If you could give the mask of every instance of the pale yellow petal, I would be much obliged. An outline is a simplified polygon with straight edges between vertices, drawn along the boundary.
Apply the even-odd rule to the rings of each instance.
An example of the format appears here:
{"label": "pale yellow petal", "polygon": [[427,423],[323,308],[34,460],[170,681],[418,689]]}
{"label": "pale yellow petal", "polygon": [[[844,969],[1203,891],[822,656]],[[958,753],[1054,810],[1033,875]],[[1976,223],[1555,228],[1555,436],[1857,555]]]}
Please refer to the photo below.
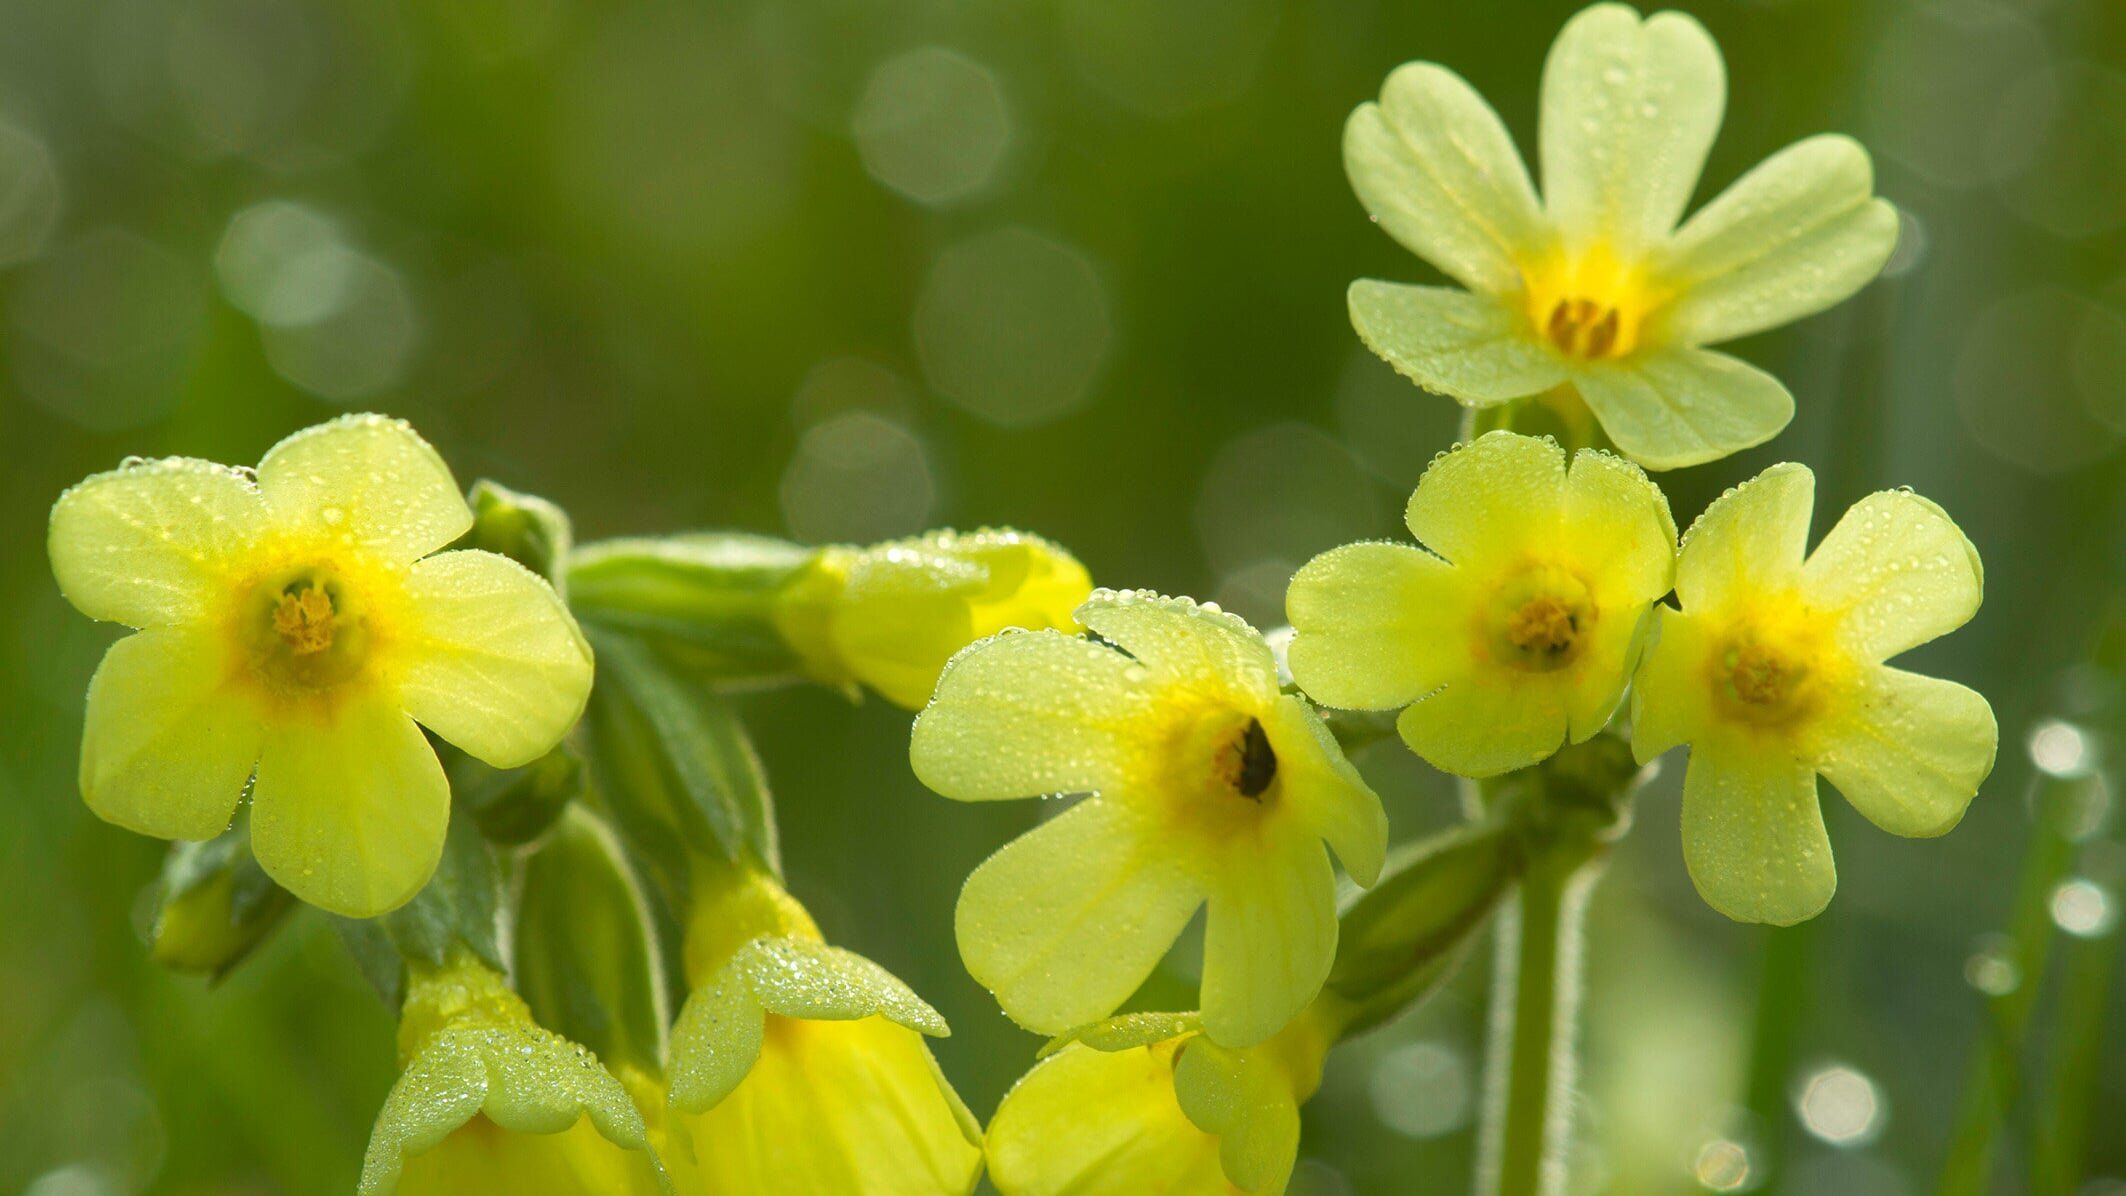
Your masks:
{"label": "pale yellow petal", "polygon": [[1529,675],[1510,670],[1470,668],[1431,695],[1405,709],[1396,721],[1399,733],[1409,748],[1435,767],[1456,775],[1480,779],[1535,764],[1553,754],[1566,740],[1570,724],[1570,687],[1557,684],[1528,684]]}
{"label": "pale yellow petal", "polygon": [[1565,492],[1566,460],[1563,450],[1552,440],[1495,430],[1449,451],[1433,461],[1406,505],[1406,522],[1419,542],[1457,565],[1470,566],[1502,556],[1519,555],[1527,546],[1552,541],[1559,525]]}
{"label": "pale yellow petal", "polygon": [[135,464],[90,477],[63,493],[51,511],[47,545],[54,574],[66,599],[89,617],[139,627],[167,626],[197,620],[218,607],[265,523],[265,506],[255,486],[235,471],[197,459],[172,458]]}
{"label": "pale yellow petal", "polygon": [[266,872],[301,900],[347,917],[373,917],[405,903],[425,885],[439,860],[448,820],[449,787],[433,750],[413,720],[391,702],[366,694],[350,696],[335,707],[329,722],[293,721],[268,732],[255,781],[251,829],[253,850]]}
{"label": "pale yellow petal", "polygon": [[1288,647],[1288,662],[1295,681],[1317,702],[1337,708],[1375,710],[1401,707],[1438,687],[1449,668],[1444,657],[1470,617],[1465,589],[1455,571],[1437,557],[1406,544],[1360,543],[1334,549],[1313,559],[1293,577],[1286,596],[1287,615],[1297,634]]}
{"label": "pale yellow petal", "polygon": [[443,459],[406,422],[375,415],[351,415],[292,434],[271,449],[258,466],[258,484],[276,522],[394,562],[408,562],[445,546],[471,528],[473,515]]}
{"label": "pale yellow petal", "polygon": [[588,1120],[580,1120],[566,1130],[551,1134],[521,1134],[505,1130],[483,1117],[476,1117],[433,1149],[408,1159],[396,1184],[377,1187],[377,1196],[458,1196],[478,1192],[505,1192],[513,1196],[656,1196],[661,1191],[647,1153],[618,1146],[602,1137]]}
{"label": "pale yellow petal", "polygon": [[1367,785],[1326,726],[1298,697],[1285,697],[1263,721],[1269,739],[1277,749],[1280,795],[1303,825],[1328,843],[1354,881],[1362,887],[1374,884],[1383,866],[1389,825],[1380,799]]}
{"label": "pale yellow petal", "polygon": [[1889,203],[1872,197],[1872,166],[1864,148],[1847,136],[1822,134],[1792,145],[1764,161],[1690,218],[1654,258],[1650,270],[1678,295],[1656,318],[1649,337],[1694,345],[1716,343],[1786,324],[1841,302],[1879,274],[1897,242],[1898,216]]}
{"label": "pale yellow petal", "polygon": [[1624,261],[1659,243],[1675,226],[1695,188],[1724,111],[1725,70],[1715,43],[1696,19],[1670,10],[1643,20],[1627,5],[1607,3],[1586,8],[1564,26],[1550,52],[1542,78],[1539,134],[1543,193],[1547,209],[1571,250],[1603,245]]}
{"label": "pale yellow petal", "polygon": [[1189,853],[1122,800],[1091,798],[1001,848],[967,878],[956,909],[957,942],[969,974],[995,994],[1004,1011],[1018,1023],[1039,1033],[1055,1034],[1109,1015],[1146,979],[1203,899],[1204,890]]}
{"label": "pale yellow petal", "polygon": [[1254,707],[1279,690],[1276,658],[1259,633],[1240,618],[1186,598],[1166,597],[1146,591],[1127,592],[1099,591],[1077,611],[1079,620],[1101,637],[1115,643],[1149,669],[1158,683],[1179,685],[1243,709]]}
{"label": "pale yellow petal", "polygon": [[1813,767],[1773,738],[1700,738],[1692,748],[1683,790],[1682,833],[1686,865],[1703,899],[1715,909],[1735,920],[1790,925],[1812,918],[1828,905],[1837,884],[1831,849],[1822,819]]}
{"label": "pale yellow petal", "polygon": [[1182,1044],[1172,1080],[1177,1101],[1193,1124],[1219,1137],[1222,1168],[1233,1187],[1250,1194],[1283,1192],[1296,1159],[1300,1133],[1299,1114],[1291,1079],[1263,1054],[1228,1050],[1206,1037],[1196,1037]]}
{"label": "pale yellow petal", "polygon": [[1665,495],[1636,464],[1605,452],[1582,450],[1574,455],[1564,491],[1564,513],[1560,535],[1562,543],[1579,550],[1594,574],[1591,587],[1598,601],[1641,607],[1667,594],[1673,582],[1677,532]]}
{"label": "pale yellow petal", "polygon": [[1716,460],[1772,439],[1793,418],[1794,398],[1775,377],[1735,358],[1706,349],[1673,346],[1643,351],[1621,360],[1580,363],[1574,370],[1573,382],[1618,450],[1649,469],[1668,470]]}
{"label": "pale yellow petal", "polygon": [[1171,1196],[1228,1196],[1231,1190],[1220,1165],[1219,1140],[1188,1121],[1174,1094],[1173,1047],[1165,1043],[1109,1053],[1073,1043],[1040,1062],[1006,1094],[990,1124],[986,1142],[990,1179],[1002,1196],[1110,1196],[1131,1191]]}
{"label": "pale yellow petal", "polygon": [[1945,833],[1956,825],[1994,764],[1998,730],[1990,704],[1982,695],[1955,683],[1886,667],[1863,669],[1849,708],[1819,726],[1815,765],[1865,817],[1888,832],[1909,837],[1930,837]]}
{"label": "pale yellow petal", "polygon": [[137,632],[112,645],[89,683],[79,782],[85,799],[100,818],[143,834],[169,839],[207,840],[226,830],[258,757],[264,733],[258,710],[232,686],[227,650],[209,633],[171,628]]}
{"label": "pale yellow petal", "polygon": [[1359,200],[1393,238],[1472,290],[1509,295],[1521,287],[1520,263],[1548,248],[1550,233],[1522,161],[1502,123],[1487,103],[1454,72],[1436,64],[1417,62],[1397,68],[1384,83],[1379,104],[1361,104],[1346,124],[1343,146],[1346,171]]}
{"label": "pale yellow petal", "polygon": [[1264,824],[1257,838],[1226,844],[1208,898],[1201,996],[1205,1032],[1221,1043],[1238,1049],[1272,1037],[1318,994],[1333,959],[1337,937],[1334,875],[1322,846],[1310,835],[1290,835],[1273,822]]}
{"label": "pale yellow petal", "polygon": [[593,672],[590,649],[565,606],[546,582],[510,559],[480,550],[442,553],[415,563],[406,586],[413,623],[403,645],[400,697],[408,713],[442,738],[496,768],[518,768],[550,750],[574,725],[588,697]]}
{"label": "pale yellow petal", "polygon": [[1525,311],[1492,297],[1448,288],[1399,284],[1367,279],[1354,281],[1347,293],[1348,313],[1359,338],[1377,355],[1425,390],[1451,397],[1469,407],[1484,407],[1543,392],[1565,381],[1568,374],[1557,353],[1537,337]]}
{"label": "pale yellow petal", "polygon": [[684,1117],[704,1193],[832,1193],[838,1196],[959,1196],[972,1190],[981,1169],[981,1148],[967,1137],[956,1106],[918,1033],[879,1018],[850,1021],[810,1021],[770,1016],[759,1060],[739,1087],[707,1113]]}
{"label": "pale yellow petal", "polygon": [[959,800],[995,800],[1109,789],[1128,773],[1135,756],[1136,731],[1153,706],[1147,692],[1132,678],[1133,660],[1107,645],[1053,631],[1009,633],[973,647],[955,659],[939,680],[934,700],[914,723],[909,758],[916,776],[937,793]]}
{"label": "pale yellow petal", "polygon": [[1870,661],[1881,661],[1961,627],[1975,615],[1982,600],[1983,574],[1977,550],[1939,505],[1909,491],[1893,490],[1867,496],[1848,510],[1809,557],[1803,570],[1804,590],[1812,607],[1840,613],[1840,637],[1855,653]]}
{"label": "pale yellow petal", "polygon": [[1696,741],[1707,727],[1712,696],[1709,679],[1711,660],[1702,621],[1667,606],[1656,607],[1647,649],[1632,679],[1632,744],[1635,757],[1643,764],[1682,744]]}
{"label": "pale yellow petal", "polygon": [[1759,595],[1785,593],[1800,584],[1813,506],[1813,476],[1805,465],[1786,463],[1772,466],[1713,501],[1685,535],[1677,555],[1676,592],[1684,611],[1694,615],[1723,610]]}

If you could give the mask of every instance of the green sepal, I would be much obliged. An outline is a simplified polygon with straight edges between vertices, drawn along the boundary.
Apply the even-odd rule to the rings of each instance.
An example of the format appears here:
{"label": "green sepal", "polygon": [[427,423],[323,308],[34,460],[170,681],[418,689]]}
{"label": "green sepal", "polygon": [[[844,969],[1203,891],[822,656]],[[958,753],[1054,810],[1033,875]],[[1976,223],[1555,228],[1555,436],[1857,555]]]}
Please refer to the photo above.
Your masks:
{"label": "green sepal", "polygon": [[540,1024],[595,1051],[610,1067],[629,1066],[646,1075],[661,1075],[666,1045],[667,1007],[663,969],[646,902],[611,830],[589,810],[572,807],[523,867],[520,902],[514,932],[516,988]]}
{"label": "green sepal", "polygon": [[774,872],[780,868],[770,792],[762,767],[729,700],[677,674],[662,658],[629,635],[586,629],[596,650],[597,676],[583,725],[596,792],[634,851],[652,866],[674,909],[684,908],[692,856],[700,852],[731,860],[753,859]]}
{"label": "green sepal", "polygon": [[566,741],[526,766],[500,770],[459,751],[444,753],[454,805],[466,811],[482,835],[492,842],[512,847],[528,843],[546,832],[586,787],[586,771],[582,756]]}
{"label": "green sepal", "polygon": [[150,954],[158,963],[177,971],[203,973],[217,980],[236,966],[279,927],[296,904],[292,896],[273,882],[257,864],[250,850],[247,811],[240,809],[231,828],[210,841],[173,843],[158,882],[147,891],[141,924]]}
{"label": "green sepal", "polygon": [[946,1036],[950,1031],[942,1016],[895,976],[861,955],[800,937],[760,937],[742,945],[707,984],[690,995],[672,1032],[670,1103],[686,1112],[702,1112],[714,1107],[741,1084],[760,1054],[767,1012],[803,1020],[852,1020],[876,1015],[928,1036]]}
{"label": "green sepal", "polygon": [[573,539],[571,523],[564,510],[546,499],[512,490],[484,478],[473,485],[466,498],[476,517],[472,528],[454,547],[480,549],[509,557],[550,582],[566,597],[564,566],[571,552]]}
{"label": "green sepal", "polygon": [[1341,915],[1337,953],[1324,989],[1351,1007],[1347,1036],[1385,1021],[1437,990],[1458,968],[1485,922],[1509,893],[1524,863],[1520,841],[1512,828],[1497,820],[1461,826],[1392,853],[1380,882],[1351,901]]}
{"label": "green sepal", "polygon": [[1045,1058],[1075,1043],[1100,1051],[1112,1053],[1149,1045],[1200,1032],[1202,1025],[1200,1012],[1143,1012],[1122,1014],[1072,1029],[1049,1040],[1037,1051],[1037,1058]]}
{"label": "green sepal", "polygon": [[740,533],[695,533],[666,537],[617,539],[587,545],[572,553],[567,566],[568,598],[573,611],[585,626],[622,631],[658,652],[689,676],[722,684],[766,684],[796,681],[804,675],[805,662],[776,620],[779,600],[820,551],[776,539]]}

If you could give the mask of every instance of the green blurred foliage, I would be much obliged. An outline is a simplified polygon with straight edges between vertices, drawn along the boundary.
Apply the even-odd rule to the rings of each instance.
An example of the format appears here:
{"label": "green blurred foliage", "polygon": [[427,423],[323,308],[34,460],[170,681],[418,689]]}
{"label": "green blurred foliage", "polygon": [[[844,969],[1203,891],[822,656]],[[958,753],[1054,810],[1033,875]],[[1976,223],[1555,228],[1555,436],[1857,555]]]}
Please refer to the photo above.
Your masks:
{"label": "green blurred foliage", "polygon": [[[329,0],[6,0],[0,7],[0,824],[0,1192],[345,1192],[392,1069],[391,1023],[320,917],[308,913],[216,987],[149,965],[130,916],[162,849],[93,819],[72,779],[85,681],[112,634],[59,599],[41,552],[46,509],[64,485],[137,452],[252,462],[279,436],[351,406],[408,416],[458,469],[559,501],[583,538],[714,526],[824,539],[877,539],[940,524],[1020,524],[1072,546],[1102,582],[1197,594],[1272,623],[1291,567],[1341,540],[1394,533],[1401,500],[1457,424],[1451,403],[1413,391],[1357,346],[1342,309],[1349,279],[1428,275],[1366,220],[1341,179],[1340,122],[1400,60],[1432,57],[1465,74],[1531,146],[1540,59],[1572,4],[1241,0],[716,0],[334,3]],[[1792,1146],[1782,1191],[1898,1194],[1932,1187],[1984,1006],[1964,977],[1976,941],[2005,924],[2028,831],[2026,729],[2056,714],[2118,739],[2117,669],[2088,665],[2099,626],[2122,609],[2126,404],[2126,10],[2108,0],[1698,0],[1729,61],[1732,103],[1701,198],[1783,144],[1826,128],[1855,132],[1876,152],[1880,189],[1910,215],[1893,274],[1836,311],[1738,347],[1790,383],[1801,413],[1772,446],[1666,479],[1680,519],[1772,459],[1806,460],[1822,479],[1818,529],[1865,491],[1907,483],[1945,504],[1982,549],[1991,586],[1977,623],[1913,662],[1991,694],[2008,743],[1965,825],[1939,843],[1894,841],[1828,800],[1844,885],[1787,987],[1793,1074],[1771,1077],[1773,1137]],[[956,1028],[938,1053],[972,1106],[985,1114],[1034,1049],[957,965],[949,927],[959,879],[1036,813],[943,802],[899,768],[909,718],[885,703],[793,690],[745,702],[778,794],[789,880],[833,940],[873,956],[934,1001]],[[1682,1192],[1744,1093],[1765,930],[1730,925],[1697,902],[1679,861],[1672,770],[1649,792],[1594,904],[1580,1191]],[[1453,1192],[1465,1187],[1484,984],[1477,967],[1423,1012],[1340,1052],[1310,1113],[1296,1193]],[[1862,1145],[1837,1150],[1798,1130],[1777,1094],[1827,1059],[1870,1077],[1881,1104]],[[1364,753],[1402,840],[1451,820],[1453,790],[1389,744]],[[2093,1125],[2126,1120],[2126,1040],[2112,1033],[2095,1071]],[[2074,865],[2117,891],[2126,871],[2107,826]],[[2097,1132],[2091,1174],[2126,1174],[2126,1140]],[[2002,1163],[2022,1174],[2034,1144],[2027,1123],[2005,1131]],[[2032,1058],[2050,1041],[2039,1005]]]}

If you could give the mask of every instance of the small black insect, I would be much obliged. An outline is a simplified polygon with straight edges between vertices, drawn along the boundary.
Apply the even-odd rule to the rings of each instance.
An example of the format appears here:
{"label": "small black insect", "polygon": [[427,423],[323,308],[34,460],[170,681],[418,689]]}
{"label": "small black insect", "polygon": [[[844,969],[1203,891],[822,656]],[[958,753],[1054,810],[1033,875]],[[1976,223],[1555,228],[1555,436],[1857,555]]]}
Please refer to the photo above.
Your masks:
{"label": "small black insect", "polygon": [[1237,788],[1243,796],[1257,800],[1275,779],[1277,761],[1260,721],[1251,719],[1243,739],[1242,759]]}

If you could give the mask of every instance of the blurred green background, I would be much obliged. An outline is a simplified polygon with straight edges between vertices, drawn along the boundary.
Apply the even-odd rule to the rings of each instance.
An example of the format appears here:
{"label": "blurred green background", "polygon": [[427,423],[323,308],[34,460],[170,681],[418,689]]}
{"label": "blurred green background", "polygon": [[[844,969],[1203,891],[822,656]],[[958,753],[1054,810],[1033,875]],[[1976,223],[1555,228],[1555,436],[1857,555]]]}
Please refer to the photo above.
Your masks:
{"label": "blurred green background", "polygon": [[[162,848],[94,820],[73,783],[84,683],[112,635],[60,601],[42,553],[45,512],[62,487],[131,453],[252,462],[281,435],[350,408],[408,416],[469,481],[484,474],[562,502],[583,536],[724,526],[819,540],[873,540],[938,525],[1016,524],[1072,545],[1102,582],[1210,597],[1269,625],[1293,567],[1336,542],[1394,533],[1402,499],[1457,426],[1453,405],[1409,387],[1357,345],[1341,297],[1353,277],[1425,280],[1430,272],[1368,224],[1341,176],[1340,122],[1399,61],[1431,57],[1464,73],[1530,147],[1541,56],[1573,4],[1236,0],[777,0],[627,3],[584,0],[6,0],[0,3],[0,912],[0,1191],[53,1195],[347,1192],[392,1068],[391,1021],[313,914],[216,989],[148,966],[130,916]],[[1828,914],[1798,932],[1731,925],[1695,898],[1679,858],[1673,764],[1649,793],[1594,902],[1575,1193],[1746,1190],[1895,1196],[1932,1191],[1968,1093],[1968,1052],[2025,1003],[2031,1020],[1987,1191],[2021,1193],[2077,1116],[2094,1129],[2089,1161],[2055,1169],[2059,1193],[2126,1194],[2126,1099],[2126,995],[2109,984],[2125,863],[2102,766],[2122,727],[2114,638],[2126,548],[2126,7],[2109,0],[1698,0],[1728,59],[1732,100],[1701,199],[1783,144],[1824,129],[1860,135],[1906,224],[1888,276],[1836,311],[1736,347],[1789,382],[1800,414],[1770,447],[1666,478],[1679,519],[1774,459],[1802,459],[1820,474],[1818,528],[1865,491],[1905,483],[1942,502],[1982,549],[1991,585],[1977,622],[1908,662],[1984,689],[2002,717],[2002,761],[1962,826],[1942,842],[1895,841],[1827,799],[1843,884]],[[959,806],[924,792],[902,768],[906,713],[795,690],[747,701],[780,801],[790,882],[832,938],[876,957],[939,1005],[957,1030],[937,1054],[984,1116],[1032,1052],[956,962],[949,929],[959,879],[1037,815],[1030,803]],[[1311,1107],[1295,1193],[1462,1192],[1467,1188],[1487,969],[1479,965],[1421,1013],[1340,1052]],[[1452,789],[1392,744],[1364,760],[1403,839],[1451,818]],[[2032,798],[2044,786],[2074,795],[2071,818],[2034,830]],[[2021,908],[2024,955],[1999,938]]]}

